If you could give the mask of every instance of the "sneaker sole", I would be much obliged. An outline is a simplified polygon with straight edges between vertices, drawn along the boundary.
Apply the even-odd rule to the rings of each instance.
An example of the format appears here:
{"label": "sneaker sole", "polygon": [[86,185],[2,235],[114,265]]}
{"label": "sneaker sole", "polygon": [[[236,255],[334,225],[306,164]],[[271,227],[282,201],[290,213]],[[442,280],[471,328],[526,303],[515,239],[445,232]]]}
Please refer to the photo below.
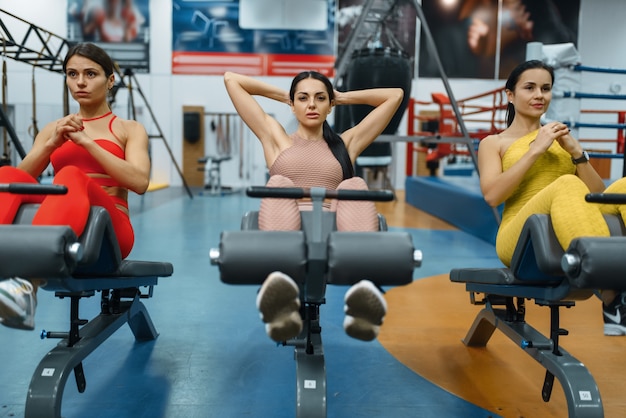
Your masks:
{"label": "sneaker sole", "polygon": [[346,316],[344,322],[344,329],[347,335],[353,338],[364,341],[371,341],[377,338],[380,328],[379,326],[374,325],[368,321],[350,316]]}
{"label": "sneaker sole", "polygon": [[22,330],[26,330],[31,331],[35,329],[34,324],[34,322],[30,323],[26,323],[21,319],[10,320],[0,319],[0,324],[10,328]]}
{"label": "sneaker sole", "polygon": [[383,296],[377,288],[370,281],[362,281],[350,288],[346,294],[345,299],[346,308],[345,313],[355,318],[364,320],[373,325],[379,326],[382,325],[383,319],[386,314],[387,307]]}
{"label": "sneaker sole", "polygon": [[0,290],[0,317],[5,318],[15,318],[13,317],[21,318],[25,318],[26,314],[25,310],[15,303],[11,297],[7,295],[4,291]]}
{"label": "sneaker sole", "polygon": [[303,323],[300,315],[298,311],[296,311],[289,314],[281,316],[271,323],[266,324],[266,333],[271,339],[277,342],[281,342],[289,340],[298,336],[301,332],[303,328]]}
{"label": "sneaker sole", "polygon": [[626,326],[624,326],[617,324],[604,324],[604,335],[607,336],[622,336],[626,335]]}
{"label": "sneaker sole", "polygon": [[11,299],[7,299],[4,294],[0,293],[0,324],[10,328],[25,330],[34,330],[34,320],[27,321],[28,316],[22,308]]}
{"label": "sneaker sole", "polygon": [[266,330],[269,336],[275,341],[284,341],[296,337],[301,331],[303,326],[299,311],[300,307],[299,294],[299,289],[296,283],[286,275],[276,272],[270,274],[263,284],[257,297],[257,307],[260,311],[262,320],[266,323]]}

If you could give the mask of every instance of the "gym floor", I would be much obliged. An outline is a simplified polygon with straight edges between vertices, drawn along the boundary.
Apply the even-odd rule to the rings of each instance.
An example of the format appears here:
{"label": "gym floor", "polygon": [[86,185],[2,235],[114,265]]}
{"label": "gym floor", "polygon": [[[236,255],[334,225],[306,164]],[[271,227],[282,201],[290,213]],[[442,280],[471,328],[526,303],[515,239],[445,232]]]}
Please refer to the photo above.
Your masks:
{"label": "gym floor", "polygon": [[[255,306],[257,286],[231,286],[220,282],[218,268],[210,264],[209,249],[218,246],[221,230],[238,230],[243,212],[257,209],[259,202],[240,193],[212,197],[196,189],[192,200],[183,188],[170,187],[129,198],[137,240],[130,259],[169,261],[174,265],[174,276],[161,279],[151,299],[143,300],[160,335],[155,341],[136,343],[127,325],[121,328],[83,362],[88,388],[79,394],[71,376],[67,381],[62,406],[62,417],[176,418],[205,417],[294,417],[295,408],[295,365],[292,347],[278,346],[267,337]],[[454,267],[500,267],[492,246],[404,203],[401,193],[397,202],[378,204],[391,229],[405,229],[411,233],[415,247],[423,251],[423,265],[415,270],[413,284],[388,290],[389,313],[378,340],[367,343],[348,338],[343,331],[343,297],[347,287],[327,287],[327,303],[320,308],[327,376],[327,417],[493,417],[566,416],[566,406],[562,394],[556,390],[549,404],[541,400],[542,369],[510,342],[497,340],[483,349],[469,349],[460,342],[480,308],[472,305],[462,285],[450,283],[446,274]],[[31,375],[41,358],[58,342],[40,339],[40,330],[66,331],[69,317],[69,301],[56,299],[52,292],[39,291],[35,333],[0,327],[0,417],[22,417]],[[596,350],[609,351],[591,357],[599,369],[609,355],[617,360],[601,370],[600,377],[615,375],[616,384],[624,374],[624,339],[602,337],[600,303],[589,299],[570,311],[581,311],[578,317],[585,338],[598,341]],[[607,417],[625,416],[626,403],[617,388],[605,395],[592,366],[585,361],[599,383]],[[80,317],[91,318],[99,311],[99,297],[84,300]],[[571,337],[564,337],[563,346],[576,357],[582,350]]]}

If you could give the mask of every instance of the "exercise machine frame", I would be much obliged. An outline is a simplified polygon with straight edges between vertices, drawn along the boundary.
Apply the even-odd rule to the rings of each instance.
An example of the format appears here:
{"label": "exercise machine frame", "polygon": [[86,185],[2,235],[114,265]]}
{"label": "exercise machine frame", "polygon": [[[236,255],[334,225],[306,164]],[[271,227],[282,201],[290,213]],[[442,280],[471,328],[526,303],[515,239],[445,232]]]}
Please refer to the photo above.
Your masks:
{"label": "exercise machine frame", "polygon": [[[297,418],[312,417],[325,417],[327,412],[326,373],[319,312],[320,305],[325,304],[325,289],[327,284],[351,285],[364,278],[368,278],[378,285],[402,285],[411,282],[413,269],[421,265],[422,252],[414,249],[410,235],[405,232],[388,232],[383,217],[379,215],[379,232],[337,232],[334,213],[323,211],[323,201],[328,198],[339,199],[388,201],[393,200],[393,193],[386,191],[331,190],[320,188],[282,188],[252,187],[247,189],[247,196],[297,199],[308,198],[312,200],[313,210],[302,212],[302,231],[259,231],[257,222],[258,212],[247,212],[242,221],[242,231],[223,231],[219,249],[212,249],[210,253],[211,264],[219,266],[222,281],[229,284],[261,284],[272,271],[280,270],[294,279],[300,288],[301,310],[304,326],[300,335],[281,344],[294,347],[296,366],[296,414]],[[346,246],[349,242],[360,243],[359,252],[354,251],[354,245]]]}

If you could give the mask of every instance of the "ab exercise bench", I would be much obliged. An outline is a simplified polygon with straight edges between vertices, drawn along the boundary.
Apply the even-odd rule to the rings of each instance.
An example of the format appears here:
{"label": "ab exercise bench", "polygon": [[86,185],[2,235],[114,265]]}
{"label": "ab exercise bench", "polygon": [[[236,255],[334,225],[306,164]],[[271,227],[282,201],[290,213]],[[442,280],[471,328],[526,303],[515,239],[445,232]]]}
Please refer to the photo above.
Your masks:
{"label": "ab exercise bench", "polygon": [[[68,226],[35,226],[30,224],[39,204],[26,204],[21,206],[13,224],[0,226],[0,278],[16,277],[41,280],[41,289],[55,292],[56,297],[70,300],[69,330],[61,332],[42,331],[41,338],[57,338],[61,340],[40,362],[32,377],[28,391],[25,408],[25,418],[61,418],[61,405],[65,383],[73,370],[79,393],[85,392],[86,384],[82,361],[125,323],[129,324],[136,340],[143,341],[154,340],[158,335],[146,308],[140,299],[150,297],[159,277],[172,276],[174,267],[168,262],[139,261],[122,259],[120,251],[108,212],[103,207],[92,207],[85,230],[78,238]],[[0,185],[0,191],[15,193],[63,194],[67,191],[63,185],[14,184]],[[101,311],[92,320],[80,319],[79,306],[81,299],[94,296],[98,291],[101,295]]]}
{"label": "ab exercise bench", "polygon": [[325,303],[326,284],[350,286],[363,279],[369,279],[378,286],[395,286],[409,284],[412,280],[414,268],[421,264],[422,253],[414,249],[411,237],[407,232],[388,232],[384,218],[379,214],[379,232],[337,232],[335,214],[322,209],[324,199],[339,199],[389,201],[393,199],[393,193],[386,191],[373,191],[331,190],[320,188],[280,188],[252,187],[247,190],[247,196],[297,199],[308,198],[312,200],[313,210],[301,212],[302,228],[297,231],[258,231],[258,212],[246,212],[242,221],[242,231],[222,231],[219,248],[211,250],[211,263],[219,267],[221,282],[236,285],[261,285],[271,272],[280,271],[290,276],[300,287],[301,310],[304,326],[301,335],[282,344],[294,347],[296,364],[296,417],[326,417],[326,374],[319,316],[320,306]]}
{"label": "ab exercise bench", "polygon": [[[463,341],[467,346],[484,347],[497,328],[546,369],[541,395],[545,403],[550,400],[555,377],[560,381],[564,391],[570,418],[600,418],[604,416],[603,403],[596,383],[586,366],[560,346],[559,336],[567,335],[568,331],[560,327],[559,317],[560,308],[574,306],[575,302],[588,299],[599,289],[626,290],[626,229],[620,217],[613,215],[604,215],[611,233],[611,237],[583,237],[573,240],[568,249],[564,252],[556,238],[549,215],[534,214],[526,221],[514,252],[510,268],[473,268],[453,269],[450,274],[451,281],[465,284],[472,303],[485,306],[478,314]],[[544,336],[525,321],[525,300],[532,300],[538,305],[548,307],[550,312],[550,336]],[[588,194],[586,200],[592,203],[626,203],[626,195]]]}

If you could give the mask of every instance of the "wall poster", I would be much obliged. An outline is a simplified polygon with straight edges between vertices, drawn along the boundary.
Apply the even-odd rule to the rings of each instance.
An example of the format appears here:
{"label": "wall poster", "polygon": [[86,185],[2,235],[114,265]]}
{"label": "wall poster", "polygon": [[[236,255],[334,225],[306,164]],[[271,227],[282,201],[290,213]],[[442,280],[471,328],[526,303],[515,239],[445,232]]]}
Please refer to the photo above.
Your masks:
{"label": "wall poster", "polygon": [[[422,7],[446,74],[450,78],[506,79],[511,70],[518,64],[524,61],[526,56],[526,43],[531,42],[540,42],[546,44],[569,43],[577,44],[580,7],[580,0],[461,0],[457,1],[424,1]],[[439,73],[422,36],[419,59],[419,77],[439,77]]]}
{"label": "wall poster", "polygon": [[[229,70],[255,76],[292,76],[304,70],[316,70],[330,77],[334,72],[335,35],[334,22],[335,0],[251,0],[195,1],[173,0],[172,27],[172,73],[177,74],[220,75]],[[304,27],[322,12],[327,16],[322,29],[294,29],[294,27]]]}
{"label": "wall poster", "polygon": [[150,29],[149,0],[68,0],[68,42],[91,42],[103,48],[119,65],[122,70],[128,69],[144,73],[149,72],[149,33]]}

